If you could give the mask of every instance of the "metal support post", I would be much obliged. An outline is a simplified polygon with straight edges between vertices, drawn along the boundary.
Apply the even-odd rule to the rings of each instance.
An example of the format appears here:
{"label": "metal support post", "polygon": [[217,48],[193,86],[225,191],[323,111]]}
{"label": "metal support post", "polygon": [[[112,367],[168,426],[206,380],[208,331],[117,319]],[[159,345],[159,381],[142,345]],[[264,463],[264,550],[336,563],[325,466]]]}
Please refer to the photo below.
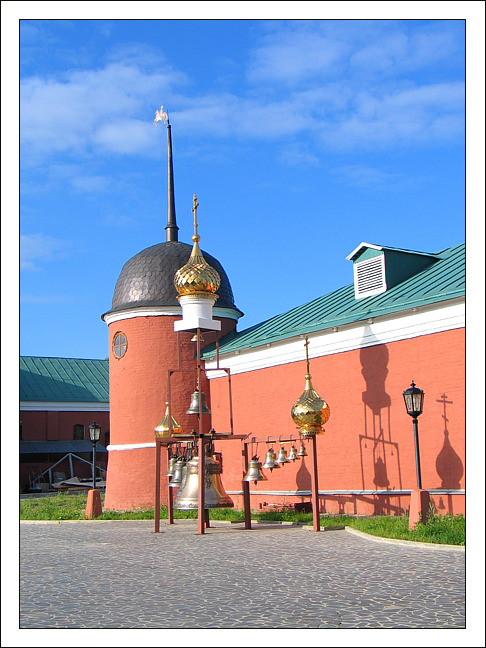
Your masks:
{"label": "metal support post", "polygon": [[415,448],[416,471],[417,483],[417,488],[422,489],[421,471],[420,460],[419,444],[418,433],[418,422],[417,417],[413,417],[413,421]]}
{"label": "metal support post", "polygon": [[[250,482],[242,480],[243,500],[244,511],[245,529],[251,529],[251,521],[250,498]],[[248,470],[248,444],[243,442],[244,473],[247,474]]]}
{"label": "metal support post", "polygon": [[[199,459],[198,464],[198,534],[205,534],[205,450],[203,426],[202,411],[202,399],[200,396],[199,401],[199,427],[198,450],[198,455]],[[200,355],[201,350],[200,341],[200,328],[197,328],[197,381],[198,389],[201,390],[200,378],[201,374]]]}
{"label": "metal support post", "polygon": [[[170,524],[174,524],[173,507],[173,490],[174,489],[169,486],[167,490],[168,490],[168,523]],[[169,484],[172,478],[172,477],[173,476],[169,477]],[[169,450],[169,445],[168,447],[168,452]]]}
{"label": "metal support post", "polygon": [[154,533],[159,533],[160,529],[160,463],[161,465],[160,458],[161,443],[159,438],[156,438],[155,443],[155,449],[156,453],[155,460],[155,486],[154,509]]}
{"label": "metal support post", "polygon": [[316,437],[312,435],[310,446],[311,489],[311,497],[313,516],[313,529],[316,533],[320,531],[319,499],[318,496],[318,482],[317,459]]}

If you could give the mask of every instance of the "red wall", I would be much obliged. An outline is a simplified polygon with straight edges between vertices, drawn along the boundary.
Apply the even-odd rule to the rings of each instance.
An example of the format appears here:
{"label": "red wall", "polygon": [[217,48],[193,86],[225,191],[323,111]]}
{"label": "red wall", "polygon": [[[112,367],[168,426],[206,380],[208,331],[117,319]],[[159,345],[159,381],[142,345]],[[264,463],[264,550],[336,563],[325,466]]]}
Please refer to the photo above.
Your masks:
{"label": "red wall", "polygon": [[[323,435],[317,438],[319,490],[335,490],[416,489],[416,470],[412,419],[406,413],[402,394],[413,380],[425,392],[424,411],[418,420],[423,488],[464,489],[465,433],[465,361],[464,328],[317,358],[311,360],[312,383],[318,394],[329,403],[331,414]],[[291,408],[305,388],[305,362],[297,362],[232,376],[234,430],[236,434],[248,434],[255,437],[296,434],[297,430],[290,416]],[[260,504],[282,502],[275,496],[256,496],[262,490],[310,490],[309,464],[305,458],[272,472],[265,471],[268,481],[251,484],[252,507],[257,508]],[[373,497],[321,497],[321,510],[330,512],[371,513],[400,513],[408,507],[408,497],[379,498]],[[219,444],[223,454],[223,482],[226,490],[240,490],[242,471],[241,448],[236,440]],[[211,379],[212,422],[217,432],[229,429],[228,389],[227,378]],[[464,513],[464,496],[434,496],[434,502],[440,512]],[[263,463],[268,445],[249,446],[250,458],[256,452]],[[287,497],[286,503],[301,501],[295,497]]]}
{"label": "red wall", "polygon": [[110,412],[88,411],[77,412],[41,411],[20,411],[20,420],[22,427],[22,441],[36,441],[73,440],[73,426],[77,424],[82,424],[85,428],[85,439],[89,440],[88,428],[95,420],[101,427],[101,435],[100,442],[104,445],[104,435],[110,428]]}
{"label": "red wall", "polygon": [[[126,319],[109,325],[110,357],[109,361],[110,391],[111,445],[154,443],[154,428],[165,415],[167,395],[167,369],[178,369],[178,352],[177,335],[174,331],[174,321],[181,319],[174,316],[154,316]],[[108,470],[105,501],[105,508],[119,510],[141,507],[154,507],[154,489],[155,449],[149,448],[118,451],[114,450],[109,453]],[[190,341],[194,334],[182,331],[179,335],[181,367],[186,371],[173,374],[171,378],[171,405],[172,415],[187,433],[198,426],[197,416],[184,414],[190,405],[191,396],[196,386],[196,344]],[[111,345],[114,335],[120,330],[128,337],[127,353],[120,359],[116,359],[111,352]],[[208,408],[212,407],[207,378],[203,374],[201,388],[205,395]],[[222,319],[222,336],[235,327],[236,320]],[[163,478],[161,492],[162,502],[167,500],[167,481]],[[162,451],[162,475],[167,471],[167,453]],[[204,333],[205,345],[215,340],[215,333]],[[205,432],[209,431],[209,416],[205,416]]]}

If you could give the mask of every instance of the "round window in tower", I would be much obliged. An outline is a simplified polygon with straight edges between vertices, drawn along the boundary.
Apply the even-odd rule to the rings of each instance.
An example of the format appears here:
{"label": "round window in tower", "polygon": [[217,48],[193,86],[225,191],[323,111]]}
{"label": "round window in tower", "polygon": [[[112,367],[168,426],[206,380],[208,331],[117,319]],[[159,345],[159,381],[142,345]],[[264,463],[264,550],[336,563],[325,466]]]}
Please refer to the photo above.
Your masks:
{"label": "round window in tower", "polygon": [[125,354],[127,350],[127,340],[126,335],[122,332],[118,332],[114,334],[112,347],[113,351],[113,355],[118,359],[122,358]]}

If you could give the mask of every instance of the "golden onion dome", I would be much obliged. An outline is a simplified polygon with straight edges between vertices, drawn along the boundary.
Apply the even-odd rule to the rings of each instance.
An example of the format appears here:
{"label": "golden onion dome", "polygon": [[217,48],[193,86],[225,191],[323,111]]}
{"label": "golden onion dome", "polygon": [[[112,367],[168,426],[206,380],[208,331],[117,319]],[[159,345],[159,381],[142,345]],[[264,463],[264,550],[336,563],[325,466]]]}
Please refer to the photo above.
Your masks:
{"label": "golden onion dome", "polygon": [[194,245],[189,259],[187,263],[177,271],[174,277],[174,284],[179,296],[199,294],[215,294],[219,287],[221,282],[220,276],[218,272],[206,262],[198,245],[200,238],[197,232],[197,209],[198,205],[196,195],[194,195],[194,206],[192,210],[194,213],[194,234],[192,238]]}
{"label": "golden onion dome", "polygon": [[[167,437],[170,435],[169,416],[169,405],[166,401],[166,412],[164,417],[160,423],[155,427],[155,436],[158,438]],[[182,433],[182,428],[178,422],[171,416],[172,422],[172,434],[178,434]]]}
{"label": "golden onion dome", "polygon": [[330,410],[329,406],[317,393],[314,389],[311,380],[311,376],[309,372],[308,345],[308,340],[306,336],[305,340],[307,371],[305,378],[306,379],[305,390],[292,408],[291,415],[293,420],[299,428],[299,433],[305,436],[313,436],[323,432],[322,426],[329,420],[330,414]]}
{"label": "golden onion dome", "polygon": [[322,432],[322,426],[329,420],[330,414],[330,409],[328,405],[317,393],[312,386],[311,375],[307,373],[305,390],[294,405],[291,414],[293,421],[299,426],[301,434],[305,436],[311,436]]}

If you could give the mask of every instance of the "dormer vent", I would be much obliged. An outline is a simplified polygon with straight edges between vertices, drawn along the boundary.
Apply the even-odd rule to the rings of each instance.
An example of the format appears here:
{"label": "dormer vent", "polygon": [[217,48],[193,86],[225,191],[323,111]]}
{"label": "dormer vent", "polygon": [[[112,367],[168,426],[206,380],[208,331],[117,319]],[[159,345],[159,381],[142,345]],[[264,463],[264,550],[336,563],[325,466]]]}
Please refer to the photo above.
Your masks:
{"label": "dormer vent", "polygon": [[346,259],[353,261],[355,299],[381,294],[404,281],[416,275],[440,259],[440,255],[419,252],[370,244],[362,242]]}
{"label": "dormer vent", "polygon": [[386,291],[385,266],[385,258],[383,254],[354,264],[354,275],[355,297],[357,298],[379,294]]}

